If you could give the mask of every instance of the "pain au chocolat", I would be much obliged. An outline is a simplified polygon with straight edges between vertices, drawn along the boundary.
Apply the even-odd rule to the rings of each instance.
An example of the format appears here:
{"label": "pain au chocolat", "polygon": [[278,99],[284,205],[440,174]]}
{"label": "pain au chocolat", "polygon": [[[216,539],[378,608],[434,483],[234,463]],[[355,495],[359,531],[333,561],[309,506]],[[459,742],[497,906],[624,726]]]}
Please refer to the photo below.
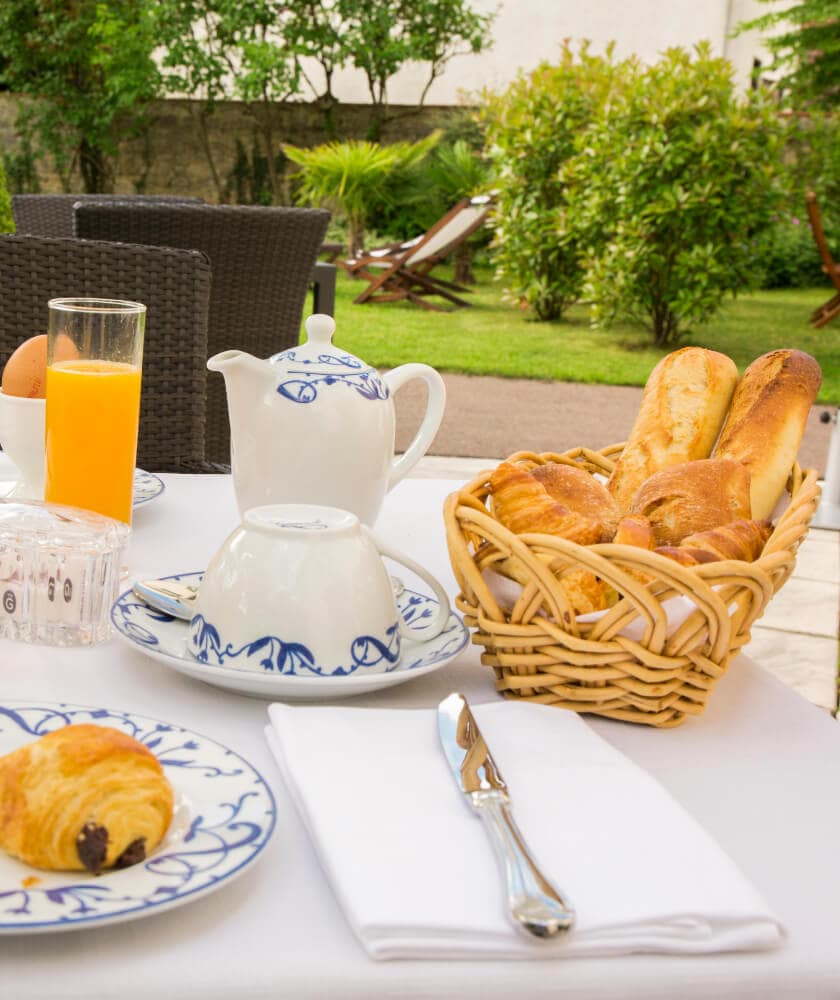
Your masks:
{"label": "pain au chocolat", "polygon": [[97,875],[103,869],[125,867],[143,860],[158,846],[169,826],[173,813],[173,791],[156,756],[138,740],[114,728],[80,723],[59,729],[0,758],[0,847],[13,856],[37,868],[52,870],[86,870]]}

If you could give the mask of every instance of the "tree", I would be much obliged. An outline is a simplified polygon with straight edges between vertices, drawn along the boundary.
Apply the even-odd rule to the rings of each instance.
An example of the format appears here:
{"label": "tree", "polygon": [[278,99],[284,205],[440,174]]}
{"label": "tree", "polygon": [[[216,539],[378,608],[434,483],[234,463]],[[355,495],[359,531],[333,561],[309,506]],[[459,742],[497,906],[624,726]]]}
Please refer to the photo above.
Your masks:
{"label": "tree", "polygon": [[[336,71],[346,63],[349,53],[337,0],[290,0],[284,32],[285,38],[296,54],[298,71],[323,113],[325,131],[332,136],[338,135],[334,111],[339,101],[333,92],[333,77]],[[318,86],[304,61],[308,58],[318,63],[323,74],[323,86]]]}
{"label": "tree", "polygon": [[65,189],[69,191],[75,171],[80,171],[85,191],[98,192],[113,189],[114,159],[121,139],[137,134],[144,124],[146,110],[158,91],[159,77],[152,53],[157,43],[151,6],[131,0],[110,0],[107,4],[91,0],[4,0],[0,7],[0,55],[2,82],[16,93],[31,98],[19,109],[18,128],[39,154],[51,154]]}
{"label": "tree", "polygon": [[209,138],[208,119],[215,109],[216,103],[227,95],[228,63],[225,50],[226,38],[218,33],[220,3],[215,0],[160,0],[158,7],[158,21],[161,44],[165,47],[162,62],[162,85],[165,92],[184,97],[209,168],[219,201],[225,201],[225,185],[220,174]]}
{"label": "tree", "polygon": [[286,44],[283,20],[285,5],[266,0],[228,0],[223,6],[218,33],[224,41],[222,52],[232,78],[234,94],[244,102],[256,125],[263,144],[273,202],[278,203],[284,199],[277,167],[280,151],[276,125],[276,105],[296,97],[301,91],[300,64],[292,47]]}
{"label": "tree", "polygon": [[430,88],[451,60],[457,55],[480,52],[490,44],[489,29],[495,14],[479,14],[470,7],[469,0],[379,0],[363,5],[356,0],[336,0],[336,10],[341,19],[341,31],[349,62],[365,74],[373,108],[369,138],[378,140],[389,117],[388,82],[405,64],[416,63],[426,66],[423,84],[417,100],[417,108],[423,105]]}
{"label": "tree", "polygon": [[[780,86],[786,100],[793,104],[835,110],[840,102],[840,0],[798,0],[800,1],[739,25],[738,32],[751,29],[772,32],[763,40],[775,57],[773,68],[781,71]],[[778,3],[778,0],[761,0],[762,3]]]}

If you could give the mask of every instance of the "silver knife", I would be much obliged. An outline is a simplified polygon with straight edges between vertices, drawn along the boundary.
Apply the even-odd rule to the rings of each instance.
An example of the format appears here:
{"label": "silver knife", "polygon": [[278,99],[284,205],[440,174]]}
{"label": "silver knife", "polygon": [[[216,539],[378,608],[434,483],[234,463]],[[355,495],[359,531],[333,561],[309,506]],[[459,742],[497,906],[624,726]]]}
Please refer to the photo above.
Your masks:
{"label": "silver knife", "polygon": [[148,581],[134,581],[133,592],[152,608],[179,619],[190,621],[194,615],[193,608],[198,589],[196,586],[182,584],[172,580],[152,580]]}
{"label": "silver knife", "polygon": [[571,927],[575,918],[575,912],[561,895],[539,871],[510,812],[508,790],[490,753],[464,696],[454,692],[439,704],[438,711],[438,725],[441,744],[458,786],[485,824],[503,867],[506,883],[509,910],[516,924],[536,937],[547,938]]}

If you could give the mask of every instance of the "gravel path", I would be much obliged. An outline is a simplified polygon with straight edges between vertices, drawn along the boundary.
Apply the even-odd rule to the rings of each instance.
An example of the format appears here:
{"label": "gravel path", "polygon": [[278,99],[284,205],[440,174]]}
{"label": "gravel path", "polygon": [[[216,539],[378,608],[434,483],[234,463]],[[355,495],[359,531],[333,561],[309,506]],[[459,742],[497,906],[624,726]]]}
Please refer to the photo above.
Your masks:
{"label": "gravel path", "polygon": [[[561,452],[582,444],[597,449],[626,439],[636,415],[642,392],[641,388],[446,374],[447,404],[443,423],[428,454],[464,457],[501,458],[520,450]],[[822,475],[825,470],[831,424],[820,423],[820,414],[833,409],[823,405],[812,408],[799,459],[803,467],[816,466]],[[397,449],[404,450],[421,418],[425,402],[425,386],[418,381],[405,387],[396,396],[398,420]]]}

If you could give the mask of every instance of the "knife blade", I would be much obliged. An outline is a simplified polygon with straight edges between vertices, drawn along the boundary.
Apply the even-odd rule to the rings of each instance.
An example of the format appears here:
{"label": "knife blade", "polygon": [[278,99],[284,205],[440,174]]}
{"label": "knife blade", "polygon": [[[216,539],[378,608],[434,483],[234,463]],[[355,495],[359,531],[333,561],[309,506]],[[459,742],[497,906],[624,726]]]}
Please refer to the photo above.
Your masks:
{"label": "knife blade", "polygon": [[574,924],[575,912],[562,895],[542,874],[533,859],[510,811],[508,790],[464,696],[454,692],[438,705],[438,728],[441,745],[457,784],[473,809],[484,822],[501,864],[505,879],[508,909],[516,926],[539,938],[548,938],[570,928]]}
{"label": "knife blade", "polygon": [[197,587],[190,585],[181,584],[172,580],[159,580],[141,581],[137,580],[133,586],[133,592],[152,608],[179,619],[190,621],[194,615],[193,607],[197,593]]}

